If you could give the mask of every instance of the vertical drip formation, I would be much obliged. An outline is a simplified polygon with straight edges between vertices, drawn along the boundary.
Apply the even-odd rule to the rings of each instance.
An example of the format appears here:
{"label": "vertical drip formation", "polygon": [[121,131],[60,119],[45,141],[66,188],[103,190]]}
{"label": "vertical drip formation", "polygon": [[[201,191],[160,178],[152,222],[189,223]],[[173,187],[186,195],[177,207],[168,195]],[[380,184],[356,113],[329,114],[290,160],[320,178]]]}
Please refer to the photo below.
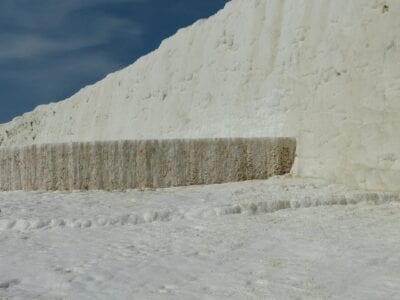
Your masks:
{"label": "vertical drip formation", "polygon": [[289,138],[227,138],[225,139],[191,139],[116,141],[34,145],[22,147],[6,147],[0,148],[0,190],[6,191],[15,190],[121,190],[135,188],[151,187],[156,188],[163,187],[221,183],[247,180],[264,179],[274,175],[280,175],[290,172],[293,163],[296,145],[296,140]]}

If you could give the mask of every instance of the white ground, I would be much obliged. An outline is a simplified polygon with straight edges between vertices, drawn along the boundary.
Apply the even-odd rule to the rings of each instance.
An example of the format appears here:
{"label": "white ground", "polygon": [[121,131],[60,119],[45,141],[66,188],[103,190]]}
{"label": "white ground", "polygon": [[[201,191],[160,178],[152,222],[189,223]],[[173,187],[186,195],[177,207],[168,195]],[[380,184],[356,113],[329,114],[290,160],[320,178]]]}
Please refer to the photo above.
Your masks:
{"label": "white ground", "polygon": [[177,188],[149,191],[66,193],[28,193],[22,192],[0,193],[0,299],[400,299],[400,203],[398,194],[364,193],[310,179],[275,178],[270,180],[208,186]]}

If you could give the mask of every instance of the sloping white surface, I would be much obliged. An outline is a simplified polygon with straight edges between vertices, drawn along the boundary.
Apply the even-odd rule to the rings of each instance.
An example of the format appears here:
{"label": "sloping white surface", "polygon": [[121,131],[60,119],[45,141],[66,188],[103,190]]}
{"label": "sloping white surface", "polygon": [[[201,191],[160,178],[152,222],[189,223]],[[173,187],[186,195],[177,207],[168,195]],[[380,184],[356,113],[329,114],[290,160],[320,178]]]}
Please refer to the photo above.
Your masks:
{"label": "sloping white surface", "polygon": [[0,299],[300,299],[397,299],[400,288],[400,207],[398,194],[366,193],[315,180],[275,178],[271,180],[206,186],[164,189],[155,191],[116,193],[97,192],[83,193],[0,193]]}
{"label": "sloping white surface", "polygon": [[85,88],[66,101],[41,107],[2,127],[0,131],[0,144],[4,146],[31,143],[97,140],[164,138],[264,136],[293,136],[298,138],[298,158],[294,172],[303,176],[322,177],[363,188],[399,190],[400,177],[400,142],[398,130],[400,126],[400,29],[400,2],[396,0],[323,0],[284,1],[280,0],[234,0],[213,17],[196,23],[163,42],[159,49],[119,72],[110,75],[95,85]]}

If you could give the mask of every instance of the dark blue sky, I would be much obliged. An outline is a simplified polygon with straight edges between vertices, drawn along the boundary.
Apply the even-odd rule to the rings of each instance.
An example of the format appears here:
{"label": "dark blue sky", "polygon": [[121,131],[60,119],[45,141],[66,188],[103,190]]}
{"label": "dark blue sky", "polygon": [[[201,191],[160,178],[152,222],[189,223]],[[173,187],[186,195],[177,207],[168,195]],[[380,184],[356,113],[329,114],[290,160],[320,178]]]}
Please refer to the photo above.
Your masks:
{"label": "dark blue sky", "polygon": [[223,7],[228,0],[39,0],[0,0],[0,124],[9,121],[14,117],[31,110],[39,104],[53,102],[69,97],[85,85],[96,82],[107,74],[133,63],[139,57],[157,48],[163,39],[174,34],[180,28],[191,24],[198,19],[208,17]]}

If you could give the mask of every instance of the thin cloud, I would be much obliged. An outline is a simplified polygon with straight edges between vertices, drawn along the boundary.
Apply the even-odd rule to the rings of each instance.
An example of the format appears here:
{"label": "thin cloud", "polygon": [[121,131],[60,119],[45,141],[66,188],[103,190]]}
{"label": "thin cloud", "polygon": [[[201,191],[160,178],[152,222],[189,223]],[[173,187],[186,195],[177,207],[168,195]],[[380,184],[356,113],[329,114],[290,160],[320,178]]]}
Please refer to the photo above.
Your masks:
{"label": "thin cloud", "polygon": [[[0,0],[0,25],[9,25],[24,28],[35,28],[47,25],[53,26],[64,20],[70,14],[77,11],[107,4],[110,4],[110,0]],[[129,3],[142,3],[148,0],[113,0],[111,4]]]}
{"label": "thin cloud", "polygon": [[40,36],[21,34],[14,35],[6,35],[0,38],[0,43],[6,47],[0,48],[0,61],[2,60],[23,59],[47,55],[55,52],[76,50],[91,46],[96,45],[96,40],[77,39],[57,40],[48,39]]}
{"label": "thin cloud", "polygon": [[121,35],[126,35],[130,37],[131,41],[135,40],[139,43],[142,32],[142,29],[140,25],[125,19],[121,19],[105,16],[97,16],[89,21],[85,28],[80,31],[72,31],[57,35],[46,35],[39,33],[14,33],[0,32],[0,44],[3,45],[0,49],[0,64],[2,60],[23,59],[63,52],[73,51],[91,47],[99,46],[106,43],[116,36]]}
{"label": "thin cloud", "polygon": [[[41,56],[61,52],[71,51],[106,44],[114,38],[118,36],[129,36],[132,42],[140,42],[140,38],[142,33],[142,29],[140,25],[131,20],[106,15],[99,13],[94,13],[87,16],[75,16],[71,15],[60,17],[57,23],[50,26],[43,24],[35,28],[29,27],[26,30],[22,28],[20,23],[15,23],[14,27],[10,25],[6,26],[0,26],[0,43],[2,46],[0,49],[0,63],[5,60],[31,58],[37,56]],[[91,0],[92,3],[96,2],[100,3],[103,0]],[[37,20],[39,23],[44,21]],[[78,7],[77,5],[72,7]]]}

